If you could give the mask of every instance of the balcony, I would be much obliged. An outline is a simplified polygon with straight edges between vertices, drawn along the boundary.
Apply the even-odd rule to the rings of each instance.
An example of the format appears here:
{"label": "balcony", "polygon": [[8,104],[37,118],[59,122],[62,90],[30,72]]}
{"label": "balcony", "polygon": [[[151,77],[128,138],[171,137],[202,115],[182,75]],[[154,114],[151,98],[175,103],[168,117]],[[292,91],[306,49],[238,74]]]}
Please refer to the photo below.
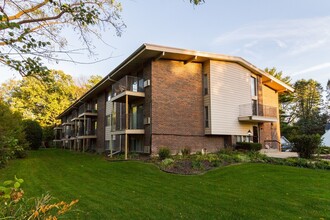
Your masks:
{"label": "balcony", "polygon": [[278,121],[277,116],[277,108],[272,106],[268,106],[259,104],[248,103],[250,104],[244,104],[239,106],[239,115],[238,120],[242,122],[276,122]]}
{"label": "balcony", "polygon": [[112,86],[111,101],[116,102],[126,102],[126,95],[128,95],[129,102],[133,101],[138,98],[145,97],[144,90],[143,82],[144,82],[142,78],[135,77],[131,76],[125,76],[114,84]]}
{"label": "balcony", "polygon": [[[130,134],[144,134],[144,127],[143,118],[143,114],[136,114],[133,113],[125,115],[125,114],[119,116],[113,115],[112,114],[111,127],[111,132],[114,134],[121,134],[125,133]],[[126,119],[128,119],[127,123],[128,123],[128,126],[126,126]]]}
{"label": "balcony", "polygon": [[52,141],[61,141],[62,137],[62,129],[64,128],[60,127],[58,127],[58,126],[54,128],[54,140]]}
{"label": "balcony", "polygon": [[84,112],[80,114],[79,113],[78,119],[76,118],[73,119],[78,120],[79,118],[86,117],[97,117],[98,115],[97,110],[93,110],[89,109],[90,110],[87,110]]}
{"label": "balcony", "polygon": [[89,118],[87,118],[86,121],[79,121],[75,130],[76,137],[79,139],[86,138],[96,138],[96,129],[97,131],[96,125],[96,121]]}

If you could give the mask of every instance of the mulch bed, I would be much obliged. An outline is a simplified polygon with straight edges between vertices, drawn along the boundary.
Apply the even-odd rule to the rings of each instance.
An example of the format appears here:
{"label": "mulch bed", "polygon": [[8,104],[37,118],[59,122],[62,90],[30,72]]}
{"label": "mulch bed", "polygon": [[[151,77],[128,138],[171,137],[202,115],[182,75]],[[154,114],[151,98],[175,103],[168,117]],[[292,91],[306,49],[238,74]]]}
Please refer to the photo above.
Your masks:
{"label": "mulch bed", "polygon": [[[193,175],[205,173],[205,172],[210,170],[216,168],[213,164],[208,161],[200,161],[200,165],[199,163],[198,167],[194,166],[192,161],[190,160],[177,160],[179,161],[175,161],[172,165],[165,168],[159,168],[163,171],[169,173],[187,175]],[[227,163],[222,163],[221,166],[230,165]]]}

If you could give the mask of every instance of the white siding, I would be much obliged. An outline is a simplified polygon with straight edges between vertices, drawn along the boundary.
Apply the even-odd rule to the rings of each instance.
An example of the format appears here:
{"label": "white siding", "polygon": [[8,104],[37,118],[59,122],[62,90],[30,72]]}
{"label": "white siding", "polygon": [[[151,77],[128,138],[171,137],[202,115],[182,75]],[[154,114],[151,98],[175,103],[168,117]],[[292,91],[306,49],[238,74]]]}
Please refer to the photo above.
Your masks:
{"label": "white siding", "polygon": [[111,131],[111,126],[106,126],[105,129],[105,140],[111,140],[111,135],[110,137]]}
{"label": "white siding", "polygon": [[239,112],[239,105],[250,103],[251,99],[250,80],[251,72],[243,67],[235,63],[219,61],[211,61],[210,66],[210,93],[211,125],[211,133],[218,135],[246,135],[248,131],[252,129],[252,124],[242,123],[238,122]]}
{"label": "white siding", "polygon": [[111,101],[107,101],[106,104],[106,115],[110,115],[112,110],[112,102]]}

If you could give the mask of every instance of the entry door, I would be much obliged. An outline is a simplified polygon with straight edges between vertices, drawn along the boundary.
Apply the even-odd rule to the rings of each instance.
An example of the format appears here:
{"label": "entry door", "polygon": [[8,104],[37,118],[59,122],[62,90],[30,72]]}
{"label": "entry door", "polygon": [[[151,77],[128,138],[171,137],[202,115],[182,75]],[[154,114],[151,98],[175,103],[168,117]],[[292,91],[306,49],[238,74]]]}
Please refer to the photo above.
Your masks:
{"label": "entry door", "polygon": [[259,142],[258,127],[259,126],[253,126],[253,143],[258,143]]}

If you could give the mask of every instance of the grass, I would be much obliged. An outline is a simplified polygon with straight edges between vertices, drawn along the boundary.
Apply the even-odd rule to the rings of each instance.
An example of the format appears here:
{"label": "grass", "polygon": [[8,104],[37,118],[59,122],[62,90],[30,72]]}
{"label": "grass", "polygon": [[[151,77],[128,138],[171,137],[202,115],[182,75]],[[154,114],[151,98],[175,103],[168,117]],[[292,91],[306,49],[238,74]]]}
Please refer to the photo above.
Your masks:
{"label": "grass", "polygon": [[245,164],[228,166],[213,170],[203,175],[191,176],[184,176],[168,174],[160,171],[155,165],[138,162],[108,162],[99,156],[52,149],[30,152],[28,159],[11,161],[8,167],[0,170],[0,180],[12,179],[14,175],[25,180],[23,187],[27,197],[34,196],[39,196],[48,192],[60,200],[70,201],[77,198],[80,200],[76,207],[84,212],[79,214],[81,219],[224,219],[299,219],[330,219],[330,171],[325,171],[264,164]]}

